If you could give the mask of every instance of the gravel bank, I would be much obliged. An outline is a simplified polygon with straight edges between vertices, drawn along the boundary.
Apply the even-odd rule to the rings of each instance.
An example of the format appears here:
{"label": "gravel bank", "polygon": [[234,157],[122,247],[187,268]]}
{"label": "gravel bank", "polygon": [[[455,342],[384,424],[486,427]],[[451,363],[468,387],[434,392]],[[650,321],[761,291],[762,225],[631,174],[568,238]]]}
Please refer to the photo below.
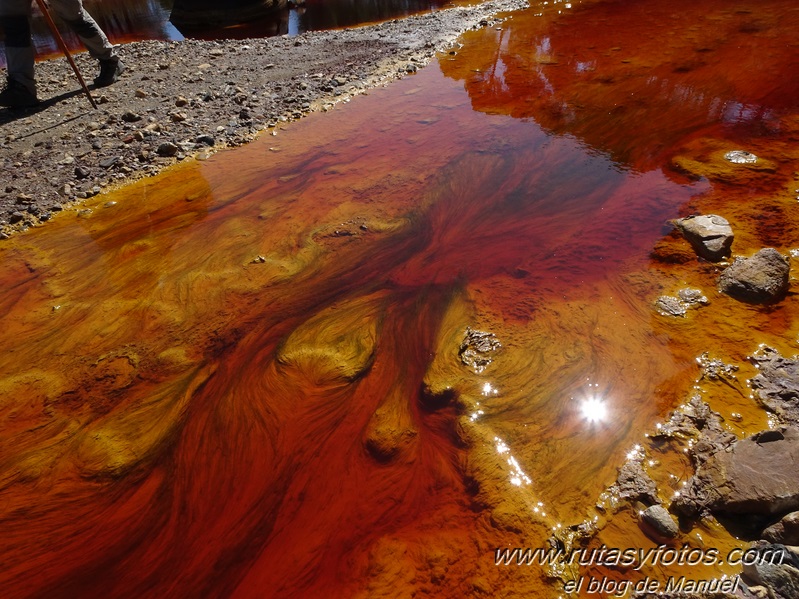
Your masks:
{"label": "gravel bank", "polygon": [[[100,107],[93,111],[64,58],[41,62],[36,66],[41,106],[31,110],[0,110],[0,144],[4,172],[0,184],[0,239],[45,221],[88,198],[137,179],[154,174],[177,161],[194,157],[202,160],[216,150],[246,143],[263,131],[301,117],[413,72],[428,63],[438,52],[451,50],[462,31],[496,24],[504,12],[526,8],[526,0],[499,0],[468,7],[458,7],[370,26],[337,31],[311,32],[295,37],[221,41],[141,42],[127,44],[120,51],[127,70],[115,85],[92,91]],[[86,80],[90,82],[98,65],[85,53],[75,58]]]}

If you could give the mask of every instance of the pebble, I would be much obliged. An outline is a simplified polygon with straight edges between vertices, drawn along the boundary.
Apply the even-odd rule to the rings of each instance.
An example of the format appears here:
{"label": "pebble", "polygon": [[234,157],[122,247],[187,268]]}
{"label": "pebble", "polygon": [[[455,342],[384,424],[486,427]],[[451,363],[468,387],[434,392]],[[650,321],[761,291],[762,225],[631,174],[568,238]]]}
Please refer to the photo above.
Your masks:
{"label": "pebble", "polygon": [[121,119],[126,122],[133,123],[131,122],[136,122],[142,119],[141,115],[138,114],[131,111],[127,111],[122,114]]}
{"label": "pebble", "polygon": [[159,145],[156,152],[159,156],[166,157],[171,157],[177,154],[179,149],[177,145],[173,143],[169,142],[164,142]]}
{"label": "pebble", "polygon": [[113,156],[100,161],[100,166],[106,169],[116,164],[121,160],[121,156]]}

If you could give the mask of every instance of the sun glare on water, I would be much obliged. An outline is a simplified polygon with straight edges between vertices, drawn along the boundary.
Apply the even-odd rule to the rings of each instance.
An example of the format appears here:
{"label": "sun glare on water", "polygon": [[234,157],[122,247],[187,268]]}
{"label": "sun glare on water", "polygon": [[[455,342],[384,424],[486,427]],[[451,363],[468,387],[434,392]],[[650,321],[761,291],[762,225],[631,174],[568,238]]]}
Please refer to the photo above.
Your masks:
{"label": "sun glare on water", "polygon": [[584,419],[591,423],[600,423],[605,421],[607,417],[607,406],[605,401],[600,398],[595,397],[591,397],[582,401],[581,408],[581,412]]}

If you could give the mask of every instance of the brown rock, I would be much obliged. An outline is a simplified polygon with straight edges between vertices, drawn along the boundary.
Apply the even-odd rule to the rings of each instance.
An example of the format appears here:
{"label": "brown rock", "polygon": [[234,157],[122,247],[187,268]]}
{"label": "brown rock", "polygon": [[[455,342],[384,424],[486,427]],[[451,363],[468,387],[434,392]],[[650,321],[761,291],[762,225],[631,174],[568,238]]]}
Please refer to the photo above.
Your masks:
{"label": "brown rock", "polygon": [[799,511],[794,511],[785,516],[778,522],[765,529],[761,534],[761,538],[774,543],[778,543],[795,546],[799,545]]}
{"label": "brown rock", "polygon": [[721,273],[718,284],[719,291],[741,301],[752,303],[767,303],[781,299],[788,290],[790,269],[788,260],[773,248],[764,248],[749,258],[736,258],[735,262]]}
{"label": "brown rock", "polygon": [[698,215],[675,220],[674,223],[680,230],[699,256],[713,262],[719,261],[730,255],[730,250],[734,237],[733,232],[728,221],[719,215]]}
{"label": "brown rock", "polygon": [[759,374],[751,379],[750,384],[760,401],[765,407],[779,416],[783,422],[799,424],[799,359],[795,355],[792,359],[784,357],[775,349],[763,345],[750,359],[758,368]]}
{"label": "brown rock", "polygon": [[799,478],[796,474],[799,469],[799,428],[784,428],[779,430],[765,431],[733,443],[728,450],[716,452],[702,465],[673,505],[675,510],[686,515],[695,515],[707,510],[723,514],[745,514],[776,515],[799,509]]}

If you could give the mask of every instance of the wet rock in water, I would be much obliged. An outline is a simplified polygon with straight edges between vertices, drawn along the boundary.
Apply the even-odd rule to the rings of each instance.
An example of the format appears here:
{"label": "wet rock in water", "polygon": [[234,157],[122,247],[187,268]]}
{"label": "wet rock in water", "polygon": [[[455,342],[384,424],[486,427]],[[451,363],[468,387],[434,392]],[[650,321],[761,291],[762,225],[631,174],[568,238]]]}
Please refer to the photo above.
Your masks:
{"label": "wet rock in water", "polygon": [[642,528],[645,533],[653,533],[657,540],[666,540],[676,538],[679,534],[679,528],[673,517],[669,513],[662,505],[657,504],[649,507],[641,513],[641,518]]}
{"label": "wet rock in water", "polygon": [[675,220],[674,223],[679,229],[698,255],[707,260],[715,262],[722,260],[730,255],[730,250],[734,237],[732,230],[728,221],[719,215],[698,215]]}
{"label": "wet rock in water", "polygon": [[750,152],[742,150],[733,150],[724,154],[724,158],[728,161],[735,164],[753,164],[758,161],[758,157],[754,154]]}
{"label": "wet rock in water", "polygon": [[725,449],[737,441],[737,437],[725,429],[722,417],[710,408],[708,404],[702,401],[699,395],[694,395],[678,410],[671,413],[667,422],[657,427],[657,433],[648,436],[654,440],[679,439],[691,438],[693,442],[689,454],[695,467],[702,465],[714,454]]}
{"label": "wet rock in water", "polygon": [[480,374],[493,360],[493,355],[501,348],[501,344],[494,333],[474,330],[467,326],[464,340],[460,343],[459,356],[463,364],[472,368],[476,374]]}
{"label": "wet rock in water", "polygon": [[709,303],[707,297],[703,295],[702,291],[700,289],[690,288],[685,288],[678,291],[678,296],[681,302],[690,306],[705,305]]}
{"label": "wet rock in water", "polygon": [[763,345],[750,359],[758,368],[759,374],[751,379],[750,384],[760,401],[765,407],[779,416],[783,422],[792,423],[799,423],[799,358],[785,358],[775,349]]}
{"label": "wet rock in water", "polygon": [[736,299],[750,303],[768,303],[782,298],[788,290],[790,269],[788,260],[775,249],[771,248],[764,248],[749,258],[736,258],[735,262],[721,273],[718,284],[720,291]]}
{"label": "wet rock in water", "polygon": [[617,500],[641,501],[648,504],[654,504],[658,502],[656,484],[644,470],[640,460],[628,460],[621,468],[616,482],[607,491]]}
{"label": "wet rock in water", "polygon": [[799,511],[795,511],[788,514],[776,523],[766,528],[761,534],[761,538],[769,542],[795,546],[799,545]]}
{"label": "wet rock in water", "polygon": [[696,361],[702,370],[702,379],[707,379],[713,381],[723,381],[732,386],[737,379],[738,366],[733,364],[728,364],[717,358],[713,358],[708,352],[703,352]]}
{"label": "wet rock in water", "polygon": [[708,511],[723,514],[777,515],[799,509],[799,478],[795,475],[799,467],[799,428],[784,428],[779,430],[765,431],[733,443],[727,451],[717,451],[700,467],[673,504],[674,511],[689,516],[694,516]]}
{"label": "wet rock in water", "polygon": [[655,303],[656,308],[661,315],[668,316],[684,316],[690,308],[698,307],[702,305],[706,305],[708,301],[701,291],[702,290],[688,288],[679,290],[677,297],[665,295],[658,298]]}
{"label": "wet rock in water", "polygon": [[657,299],[655,304],[656,308],[661,315],[677,317],[686,315],[687,309],[680,301],[677,297],[669,296],[662,296]]}
{"label": "wet rock in water", "polygon": [[771,599],[796,599],[799,595],[799,556],[783,545],[777,544],[771,544],[761,541],[754,544],[752,548],[758,550],[759,560],[749,559],[755,557],[747,551],[747,559],[743,569],[744,578],[767,589],[767,596]]}

